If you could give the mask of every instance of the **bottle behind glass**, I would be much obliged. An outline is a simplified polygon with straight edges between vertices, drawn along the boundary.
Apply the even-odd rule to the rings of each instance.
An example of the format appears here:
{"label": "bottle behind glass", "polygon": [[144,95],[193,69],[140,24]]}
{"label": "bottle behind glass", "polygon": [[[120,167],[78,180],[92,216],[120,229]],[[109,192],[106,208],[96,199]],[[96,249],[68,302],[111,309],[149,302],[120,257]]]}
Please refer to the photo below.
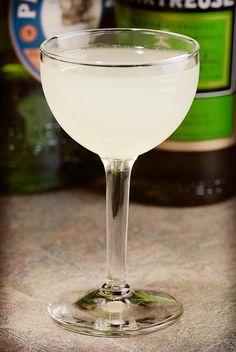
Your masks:
{"label": "bottle behind glass", "polygon": [[6,0],[0,7],[1,34],[0,47],[1,52],[0,59],[0,88],[1,92],[0,97],[1,111],[0,148],[0,181],[1,193],[12,193],[31,192],[45,190],[60,186],[63,182],[59,171],[61,166],[60,135],[60,129],[48,109],[41,90],[40,83],[33,78],[21,64],[16,56],[10,41],[7,21],[8,3]]}
{"label": "bottle behind glass", "polygon": [[134,27],[159,29],[182,33],[190,36],[199,41],[201,48],[200,56],[201,60],[201,70],[197,96],[185,120],[168,141],[162,144],[159,148],[139,157],[134,167],[131,195],[134,199],[164,205],[198,205],[214,203],[225,199],[235,194],[236,190],[235,183],[236,154],[234,128],[235,55],[233,45],[235,45],[235,5],[233,1],[222,3],[221,7],[215,8],[213,3],[203,6],[202,2],[178,2],[164,1],[134,1],[119,0],[117,4],[117,22],[120,27]]}
{"label": "bottle behind glass", "polygon": [[97,158],[91,153],[72,140],[60,127],[50,112],[42,91],[39,72],[39,45],[46,37],[65,31],[108,25],[112,23],[114,4],[110,1],[74,1],[66,2],[62,0],[43,0],[35,2],[3,1],[0,6],[0,101],[2,109],[2,114],[0,134],[0,193],[26,193],[42,191],[82,182],[86,182],[89,177],[96,178]]}

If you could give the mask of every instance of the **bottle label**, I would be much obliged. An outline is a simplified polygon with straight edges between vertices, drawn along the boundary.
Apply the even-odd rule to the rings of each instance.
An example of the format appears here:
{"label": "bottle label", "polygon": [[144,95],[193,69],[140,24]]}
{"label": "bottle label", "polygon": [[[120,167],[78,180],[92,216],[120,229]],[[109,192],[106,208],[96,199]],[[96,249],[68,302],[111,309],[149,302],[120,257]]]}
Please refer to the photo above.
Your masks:
{"label": "bottle label", "polygon": [[168,140],[161,145],[161,149],[186,150],[212,150],[226,147],[234,143],[234,124],[233,119],[235,80],[235,74],[233,64],[235,59],[233,47],[234,39],[234,29],[235,5],[234,0],[154,0],[150,1],[134,0],[120,0],[118,8],[118,24],[123,27],[155,28],[184,34],[194,38],[200,43],[200,60],[201,64],[198,91],[195,99],[184,121]]}
{"label": "bottle label", "polygon": [[104,12],[106,8],[114,6],[113,1],[105,0],[53,0],[11,0],[9,12],[9,26],[11,39],[17,55],[24,66],[30,73],[36,79],[40,80],[39,63],[40,52],[39,48],[40,44],[46,39],[58,34],[84,29],[93,28],[98,28]]}

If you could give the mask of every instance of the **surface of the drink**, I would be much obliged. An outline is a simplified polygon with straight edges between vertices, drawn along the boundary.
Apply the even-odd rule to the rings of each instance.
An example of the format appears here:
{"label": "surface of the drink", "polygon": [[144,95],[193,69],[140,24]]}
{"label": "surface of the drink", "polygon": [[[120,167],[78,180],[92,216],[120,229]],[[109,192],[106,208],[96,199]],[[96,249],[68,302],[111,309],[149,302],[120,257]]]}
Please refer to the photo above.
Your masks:
{"label": "surface of the drink", "polygon": [[44,92],[49,105],[55,117],[68,134],[83,146],[103,157],[118,158],[122,159],[135,157],[151,149],[165,140],[179,125],[185,117],[194,97],[198,81],[198,72],[199,68],[194,57],[189,59],[186,54],[171,50],[145,49],[141,47],[133,48],[97,48],[81,49],[63,52],[63,56],[68,62],[45,58],[41,66],[41,75]]}

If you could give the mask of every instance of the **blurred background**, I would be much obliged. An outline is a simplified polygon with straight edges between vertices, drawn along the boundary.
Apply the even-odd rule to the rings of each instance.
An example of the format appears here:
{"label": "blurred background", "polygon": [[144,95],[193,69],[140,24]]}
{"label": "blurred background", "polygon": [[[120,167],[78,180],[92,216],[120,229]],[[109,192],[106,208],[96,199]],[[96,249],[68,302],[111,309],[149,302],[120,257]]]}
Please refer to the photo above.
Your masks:
{"label": "blurred background", "polygon": [[234,17],[235,5],[229,1],[218,8],[203,6],[196,1],[191,2],[192,6],[184,5],[178,6],[171,2],[116,0],[40,0],[35,2],[18,0],[8,1],[3,0],[0,6],[0,81],[1,89],[0,170],[0,194],[29,194],[82,185],[97,192],[104,191],[105,178],[102,164],[98,156],[85,149],[72,140],[59,126],[49,110],[41,88],[39,66],[39,46],[43,40],[59,33],[81,29],[111,27],[132,27],[161,29],[186,34],[198,40],[201,46],[201,69],[198,92],[186,119],[170,139],[157,148],[139,157],[134,166],[131,185],[131,200],[160,205],[190,206],[215,203],[233,196],[236,190],[235,181],[235,166],[236,162],[234,124],[235,54]]}

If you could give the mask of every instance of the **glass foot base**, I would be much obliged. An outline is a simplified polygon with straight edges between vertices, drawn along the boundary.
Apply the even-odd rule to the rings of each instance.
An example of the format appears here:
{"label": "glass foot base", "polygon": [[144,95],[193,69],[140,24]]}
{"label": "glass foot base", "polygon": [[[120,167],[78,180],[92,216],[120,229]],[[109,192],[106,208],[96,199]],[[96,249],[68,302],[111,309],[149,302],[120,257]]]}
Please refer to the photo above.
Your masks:
{"label": "glass foot base", "polygon": [[111,297],[108,292],[104,293],[101,289],[96,289],[83,294],[79,295],[78,291],[67,293],[54,303],[50,303],[48,309],[50,315],[54,321],[66,329],[82,334],[107,337],[122,337],[134,335],[138,335],[155,331],[174,323],[180,318],[183,312],[182,304],[172,296],[166,293],[149,290],[134,290],[124,297]]}

